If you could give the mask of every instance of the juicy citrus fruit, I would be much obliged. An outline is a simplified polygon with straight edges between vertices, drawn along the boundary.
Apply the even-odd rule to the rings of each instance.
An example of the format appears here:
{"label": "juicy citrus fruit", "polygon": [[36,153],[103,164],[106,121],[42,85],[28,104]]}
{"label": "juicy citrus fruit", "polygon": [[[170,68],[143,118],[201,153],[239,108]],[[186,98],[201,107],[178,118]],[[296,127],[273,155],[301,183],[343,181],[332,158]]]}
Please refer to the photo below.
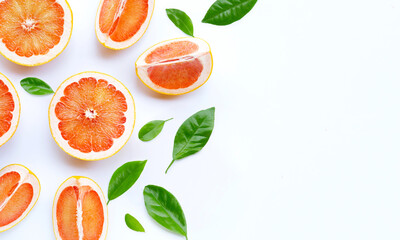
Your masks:
{"label": "juicy citrus fruit", "polygon": [[200,87],[207,81],[211,74],[213,61],[210,48],[207,42],[201,39],[189,37],[169,40],[159,43],[147,50],[140,56],[136,62],[136,73],[140,80],[147,86],[153,90],[160,93],[170,95],[176,95],[188,93]]}
{"label": "juicy citrus fruit", "polygon": [[53,226],[56,237],[57,240],[95,240],[106,239],[107,228],[108,224],[108,216],[105,199],[100,187],[90,178],[74,176],[67,179],[58,189],[53,204]]}
{"label": "juicy citrus fruit", "polygon": [[126,87],[116,79],[106,74],[94,72],[83,72],[69,78],[62,83],[54,95],[49,108],[49,120],[51,132],[58,145],[66,152],[72,156],[84,160],[99,160],[112,156],[122,148],[128,140],[132,133],[135,121],[135,106],[132,96]]}
{"label": "juicy citrus fruit", "polygon": [[147,29],[153,13],[154,7],[154,0],[101,0],[97,13],[96,20],[96,34],[98,39],[105,47],[117,50],[126,48],[131,46],[141,38]]}
{"label": "juicy citrus fruit", "polygon": [[13,85],[4,75],[0,73],[0,146],[7,142],[11,138],[15,132],[17,128],[19,122],[20,112],[20,103],[18,95]]}
{"label": "juicy citrus fruit", "polygon": [[72,32],[72,12],[68,4],[65,0],[4,0],[0,2],[0,53],[11,61],[21,65],[30,66],[40,65],[50,61],[60,54],[64,50],[68,43]]}
{"label": "juicy citrus fruit", "polygon": [[38,200],[40,192],[40,183],[36,176],[28,169],[22,165],[12,164],[0,170],[0,233],[13,227],[25,218]]}

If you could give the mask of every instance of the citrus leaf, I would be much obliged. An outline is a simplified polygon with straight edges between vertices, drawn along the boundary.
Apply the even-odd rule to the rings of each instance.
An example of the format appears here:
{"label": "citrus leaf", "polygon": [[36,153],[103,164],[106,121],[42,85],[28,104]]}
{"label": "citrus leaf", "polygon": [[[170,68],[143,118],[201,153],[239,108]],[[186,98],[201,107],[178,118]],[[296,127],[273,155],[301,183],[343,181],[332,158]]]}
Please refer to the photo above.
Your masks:
{"label": "citrus leaf", "polygon": [[166,12],[168,17],[175,25],[177,27],[181,30],[188,35],[193,37],[194,35],[193,25],[192,21],[188,15],[184,12],[180,10],[176,9],[166,9]]}
{"label": "citrus leaf", "polygon": [[50,94],[54,93],[54,92],[50,86],[45,82],[40,79],[33,77],[29,77],[22,79],[20,82],[21,87],[27,92],[34,95],[43,95]]}
{"label": "citrus leaf", "polygon": [[143,161],[134,161],[126,163],[117,169],[113,174],[110,180],[108,191],[108,203],[113,200],[120,196],[128,190],[130,189],[140,176],[146,164],[147,160]]}
{"label": "citrus leaf", "polygon": [[149,185],[145,187],[143,194],[144,194],[144,200],[147,212],[154,220],[164,227],[171,231],[186,237],[187,240],[187,228],[185,216],[183,211],[178,201],[175,196],[162,187],[153,185]]}
{"label": "citrus leaf", "polygon": [[165,122],[174,119],[172,118],[169,119],[165,120],[157,120],[151,121],[144,125],[140,130],[138,134],[139,139],[143,141],[149,141],[157,137],[162,130],[164,126]]}
{"label": "citrus leaf", "polygon": [[128,227],[133,230],[139,232],[145,232],[145,230],[138,220],[131,215],[130,214],[126,214],[125,217],[125,222]]}
{"label": "citrus leaf", "polygon": [[173,155],[173,159],[171,163],[167,168],[166,173],[175,161],[186,157],[196,153],[200,151],[204,147],[208,141],[212,133],[214,126],[215,112],[215,108],[213,107],[208,109],[199,111],[187,119],[183,123],[178,130],[176,134],[174,142]]}
{"label": "citrus leaf", "polygon": [[239,20],[245,16],[254,6],[258,0],[217,0],[209,9],[206,14],[202,21],[204,23],[208,23],[210,24],[223,26],[224,25],[228,25]]}

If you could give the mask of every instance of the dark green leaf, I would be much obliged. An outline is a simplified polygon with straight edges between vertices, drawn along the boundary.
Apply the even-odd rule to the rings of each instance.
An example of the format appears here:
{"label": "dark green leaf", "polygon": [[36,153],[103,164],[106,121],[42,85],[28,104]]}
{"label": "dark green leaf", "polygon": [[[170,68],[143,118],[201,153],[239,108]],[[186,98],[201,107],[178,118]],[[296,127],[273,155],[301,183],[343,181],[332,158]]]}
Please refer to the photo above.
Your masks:
{"label": "dark green leaf", "polygon": [[168,17],[175,25],[177,27],[181,30],[188,35],[193,37],[194,32],[193,28],[193,24],[189,16],[184,12],[180,10],[176,9],[166,9],[166,10]]}
{"label": "dark green leaf", "polygon": [[187,228],[185,216],[183,211],[177,199],[169,192],[165,189],[159,186],[151,185],[147,185],[143,191],[145,204],[148,214],[156,221],[161,225],[170,230],[187,238]]}
{"label": "dark green leaf", "polygon": [[43,95],[50,94],[54,93],[54,92],[50,86],[48,84],[41,80],[37,78],[31,77],[27,77],[29,78],[25,78],[20,81],[20,85],[24,88],[24,90],[31,94],[36,95]]}
{"label": "dark green leaf", "polygon": [[258,0],[217,0],[209,9],[206,14],[202,21],[204,23],[208,23],[216,25],[228,25],[239,20],[243,17],[253,8],[257,1]]}
{"label": "dark green leaf", "polygon": [[143,161],[134,161],[126,163],[117,169],[111,177],[108,189],[108,202],[115,199],[120,196],[128,190],[130,189],[140,176],[146,164],[147,160]]}
{"label": "dark green leaf", "polygon": [[165,123],[166,122],[172,119],[171,117],[170,119],[166,120],[157,120],[151,121],[144,125],[140,130],[138,136],[140,140],[145,141],[149,141],[157,137],[162,130]]}
{"label": "dark green leaf", "polygon": [[125,221],[127,226],[131,229],[138,232],[145,232],[145,230],[138,220],[131,215],[130,214],[126,214],[125,217]]}
{"label": "dark green leaf", "polygon": [[190,117],[181,125],[176,134],[174,142],[173,159],[171,163],[168,167],[166,171],[167,172],[174,162],[176,160],[178,160],[199,152],[207,143],[212,133],[214,126],[215,112],[215,108],[213,107],[208,109],[200,111],[196,113]]}

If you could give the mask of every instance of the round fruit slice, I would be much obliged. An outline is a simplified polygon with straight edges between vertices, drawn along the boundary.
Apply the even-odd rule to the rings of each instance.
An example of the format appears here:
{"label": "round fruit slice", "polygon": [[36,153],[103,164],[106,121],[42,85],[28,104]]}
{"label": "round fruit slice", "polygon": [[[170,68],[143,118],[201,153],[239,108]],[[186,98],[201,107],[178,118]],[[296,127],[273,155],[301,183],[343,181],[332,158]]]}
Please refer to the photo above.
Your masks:
{"label": "round fruit slice", "polygon": [[101,0],[97,13],[95,26],[97,38],[105,47],[117,50],[130,47],[140,39],[148,28],[154,9],[154,0]]}
{"label": "round fruit slice", "polygon": [[53,204],[53,226],[55,234],[57,240],[99,240],[106,239],[107,228],[108,224],[108,214],[105,199],[100,187],[92,180],[85,177],[75,176],[67,179],[58,189]]}
{"label": "round fruit slice", "polygon": [[20,65],[31,66],[41,65],[50,61],[60,54],[64,50],[68,43],[72,32],[72,12],[68,4],[65,0],[2,0],[0,3],[0,53],[9,60]]}
{"label": "round fruit slice", "polygon": [[58,145],[66,152],[72,156],[84,160],[99,160],[112,156],[117,152],[125,145],[132,133],[135,121],[135,106],[132,96],[126,87],[116,79],[106,74],[94,72],[83,72],[69,78],[62,83],[54,95],[49,108],[49,119],[51,132]]}
{"label": "round fruit slice", "polygon": [[40,183],[36,176],[28,169],[22,165],[12,164],[0,170],[0,233],[13,227],[23,220],[34,206],[39,198],[40,190]]}
{"label": "round fruit slice", "polygon": [[193,91],[203,85],[209,78],[211,74],[213,61],[210,48],[207,42],[201,39],[188,37],[184,38],[174,39],[159,43],[147,50],[140,56],[136,62],[136,73],[140,80],[147,86],[153,90],[160,93],[170,95],[178,95],[187,93]]}
{"label": "round fruit slice", "polygon": [[7,142],[14,134],[17,128],[19,122],[20,112],[20,102],[19,97],[13,85],[4,75],[0,73],[0,146]]}

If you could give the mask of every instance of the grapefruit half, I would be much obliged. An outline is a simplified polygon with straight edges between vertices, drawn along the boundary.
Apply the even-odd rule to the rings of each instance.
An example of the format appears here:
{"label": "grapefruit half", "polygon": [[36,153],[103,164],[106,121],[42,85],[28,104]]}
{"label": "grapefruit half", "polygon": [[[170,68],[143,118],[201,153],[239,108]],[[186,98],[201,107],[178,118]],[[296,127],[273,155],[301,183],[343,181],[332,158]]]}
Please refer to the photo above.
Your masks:
{"label": "grapefruit half", "polygon": [[141,38],[147,29],[149,25],[154,9],[154,0],[101,0],[97,12],[95,28],[97,37],[101,44],[108,48],[116,50],[127,48],[131,46]]}
{"label": "grapefruit half", "polygon": [[201,39],[197,38],[188,37],[186,38],[181,38],[165,41],[155,45],[147,50],[140,56],[136,62],[136,74],[143,83],[151,89],[162,94],[173,95],[178,95],[187,93],[195,90],[204,84],[209,78],[212,71],[213,61],[211,51],[208,43]]}
{"label": "grapefruit half", "polygon": [[40,183],[36,176],[28,169],[22,165],[12,164],[0,170],[0,232],[8,230],[16,225],[25,218],[36,203],[39,197],[40,191]]}
{"label": "grapefruit half", "polygon": [[19,122],[20,112],[20,102],[19,97],[13,85],[9,79],[0,73],[0,146],[7,142],[14,134],[17,128]]}
{"label": "grapefruit half", "polygon": [[106,239],[108,220],[108,214],[105,199],[100,187],[92,180],[88,178],[79,176],[75,176],[67,179],[59,188],[56,193],[53,205],[53,226],[55,234],[57,240],[101,240]]}
{"label": "grapefruit half", "polygon": [[72,32],[72,12],[68,3],[64,0],[2,0],[0,3],[0,53],[9,60],[20,65],[31,66],[41,65],[50,61],[60,54],[64,50],[68,43]]}
{"label": "grapefruit half", "polygon": [[57,144],[67,153],[74,157],[84,160],[98,160],[110,157],[120,150],[126,144],[132,133],[135,122],[135,107],[133,97],[125,86],[116,79],[106,74],[95,72],[84,72],[73,76],[64,81],[56,91],[49,106],[49,122],[52,135]]}

